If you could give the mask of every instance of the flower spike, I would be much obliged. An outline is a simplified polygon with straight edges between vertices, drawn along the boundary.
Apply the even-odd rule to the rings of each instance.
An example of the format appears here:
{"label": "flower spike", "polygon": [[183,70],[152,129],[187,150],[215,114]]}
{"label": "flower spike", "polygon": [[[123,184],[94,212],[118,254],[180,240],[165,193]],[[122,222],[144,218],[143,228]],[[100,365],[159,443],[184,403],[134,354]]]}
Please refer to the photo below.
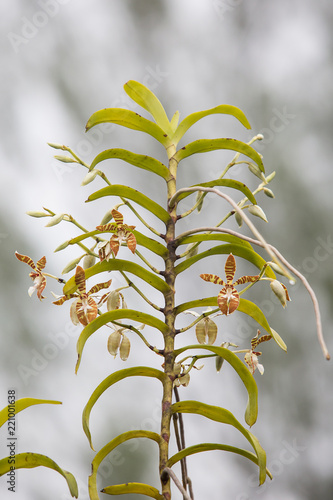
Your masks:
{"label": "flower spike", "polygon": [[227,282],[225,283],[221,278],[216,275],[210,274],[201,274],[200,276],[203,280],[224,286],[219,293],[217,299],[218,305],[223,314],[228,315],[235,311],[238,307],[240,298],[235,286],[236,285],[252,282],[256,282],[259,278],[259,275],[253,276],[244,276],[233,282],[236,269],[236,262],[234,257],[231,253],[227,258],[225,265],[225,271]]}

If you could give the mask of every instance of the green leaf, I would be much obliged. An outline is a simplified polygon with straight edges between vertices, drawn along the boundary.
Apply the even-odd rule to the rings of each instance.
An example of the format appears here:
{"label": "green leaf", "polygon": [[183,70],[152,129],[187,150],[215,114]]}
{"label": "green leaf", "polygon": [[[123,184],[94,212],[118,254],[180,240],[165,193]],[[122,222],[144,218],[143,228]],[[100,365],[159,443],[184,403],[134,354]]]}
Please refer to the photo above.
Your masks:
{"label": "green leaf", "polygon": [[278,333],[275,330],[271,329],[266,318],[260,308],[254,303],[248,300],[240,298],[240,302],[237,311],[243,312],[251,317],[270,334],[282,350],[287,351],[287,347],[285,343]]}
{"label": "green leaf", "polygon": [[101,189],[98,191],[90,195],[87,200],[88,202],[93,201],[106,196],[117,196],[132,200],[142,206],[161,220],[166,224],[169,221],[170,217],[167,211],[158,204],[145,195],[134,189],[133,188],[121,185],[112,185]]}
{"label": "green leaf", "polygon": [[128,377],[137,376],[153,377],[163,381],[166,375],[161,371],[154,368],[148,367],[140,366],[138,367],[134,367],[123,369],[111,374],[105,379],[101,382],[92,394],[87,403],[83,411],[82,417],[82,421],[83,429],[89,441],[91,448],[94,449],[92,444],[91,435],[89,427],[89,421],[90,415],[92,408],[104,391],[119,381],[124,379]]}
{"label": "green leaf", "polygon": [[[212,181],[201,183],[196,184],[189,187],[203,186],[201,187],[209,187],[222,186],[236,189],[242,192],[252,203],[256,205],[256,200],[254,196],[248,187],[243,183],[239,181],[231,179],[217,179]],[[179,201],[193,194],[193,192],[184,192],[178,196],[177,201]]]}
{"label": "green leaf", "polygon": [[176,152],[173,158],[178,162],[191,155],[198,153],[203,153],[216,150],[225,149],[234,151],[245,155],[255,161],[262,172],[264,172],[264,166],[260,155],[249,145],[235,139],[225,138],[218,138],[216,139],[201,139],[188,144]]}
{"label": "green leaf", "polygon": [[[233,446],[215,443],[201,443],[203,444],[194,445],[186,448],[177,453],[170,458],[167,463],[167,467],[171,468],[174,464],[178,462],[184,458],[194,454],[207,451],[218,450],[231,452],[242,456],[250,460],[258,466],[258,457],[253,453],[247,450],[238,448]],[[272,475],[268,469],[266,469],[266,473],[272,480]]]}
{"label": "green leaf", "polygon": [[238,357],[238,356],[228,349],[222,347],[198,344],[200,345],[192,345],[181,348],[175,351],[175,355],[176,357],[186,351],[191,350],[204,349],[214,353],[226,360],[234,369],[241,379],[248,393],[248,400],[245,415],[245,420],[248,425],[251,426],[256,422],[258,410],[258,392],[257,385],[253,376],[245,365]]}
{"label": "green leaf", "polygon": [[[40,454],[27,452],[28,453],[22,453],[15,455],[15,469],[26,468],[34,468],[39,466],[43,466],[54,470],[61,474],[66,480],[72,497],[78,498],[78,487],[75,479],[73,475],[69,472],[59,467],[57,463],[52,460],[48,457]],[[0,460],[0,476],[5,474],[10,471],[12,466],[10,462],[10,456]],[[52,486],[50,483],[50,491],[52,491]],[[46,491],[45,493],[47,497],[48,496]]]}
{"label": "green leaf", "polygon": [[[112,271],[123,271],[132,273],[142,279],[160,292],[165,293],[170,290],[169,285],[162,279],[157,276],[153,273],[145,269],[141,266],[135,263],[126,260],[118,259],[111,259],[108,261],[97,262],[95,265],[85,270],[85,276],[87,280],[90,277],[103,272]],[[75,293],[77,286],[75,283],[75,276],[72,276],[63,287],[64,295]]]}
{"label": "green leaf", "polygon": [[118,310],[109,311],[100,315],[86,326],[82,331],[77,342],[77,348],[78,358],[75,371],[77,373],[81,361],[83,349],[88,338],[99,328],[112,321],[117,321],[125,318],[142,323],[160,330],[163,334],[168,333],[169,329],[165,323],[151,315],[139,311],[128,309],[116,309]]}
{"label": "green leaf", "polygon": [[177,145],[180,140],[189,128],[193,125],[199,120],[209,115],[216,114],[228,114],[233,116],[239,120],[247,129],[250,129],[251,127],[246,117],[242,111],[238,108],[234,106],[228,105],[219,105],[219,106],[206,110],[193,113],[187,116],[179,125],[173,137],[172,138],[175,145]]}
{"label": "green leaf", "polygon": [[156,124],[151,121],[132,111],[127,109],[117,108],[109,108],[107,109],[103,109],[96,112],[90,117],[86,125],[86,131],[99,124],[104,123],[112,123],[123,126],[127,128],[143,132],[149,134],[162,144],[166,149],[170,144],[170,140],[166,133]]}
{"label": "green leaf", "polygon": [[16,400],[14,404],[10,405],[7,406],[0,411],[0,428],[8,419],[9,406],[11,407],[15,407],[15,414],[16,414],[28,407],[39,404],[63,404],[59,401],[49,400],[30,398],[23,398]]}
{"label": "green leaf", "polygon": [[175,315],[177,315],[187,310],[192,309],[198,307],[217,307],[217,296],[213,296],[215,297],[211,297],[193,300],[185,303],[180,304],[174,308]]}
{"label": "green leaf", "polygon": [[195,401],[189,401],[183,401],[175,403],[171,406],[171,411],[173,414],[178,413],[191,413],[204,416],[205,417],[215,421],[231,425],[242,433],[252,446],[258,458],[259,474],[259,483],[260,485],[264,483],[266,478],[266,455],[257,438],[252,433],[242,426],[232,413],[225,409],[215,406],[209,405]]}
{"label": "green leaf", "polygon": [[[142,246],[148,249],[153,252],[157,255],[165,258],[168,254],[166,247],[154,239],[150,238],[143,234],[138,231],[134,230],[133,232],[137,240],[137,244]],[[76,237],[66,242],[68,247],[68,245],[73,245],[82,241],[90,237],[92,238],[97,237],[102,234],[108,233],[105,231],[94,230],[83,234]],[[60,249],[58,247],[55,251]]]}
{"label": "green leaf", "polygon": [[208,233],[194,234],[189,236],[181,237],[176,239],[176,244],[177,246],[185,244],[188,244],[196,242],[209,241],[223,241],[234,244],[243,246],[253,250],[253,249],[250,243],[236,236],[219,232],[220,233],[214,233],[206,234]]}
{"label": "green leaf", "polygon": [[146,484],[142,483],[137,483],[133,482],[119,485],[114,485],[106,487],[101,490],[102,493],[113,495],[118,495],[125,494],[129,493],[145,495],[149,497],[153,498],[157,500],[164,500],[165,496],[162,496],[156,488]]}
{"label": "green leaf", "polygon": [[[178,126],[180,114],[179,115],[179,111],[176,111],[173,116],[170,122],[170,126],[172,131],[172,135],[174,134]],[[173,137],[173,143],[174,141],[174,135]]]}
{"label": "green leaf", "polygon": [[150,113],[160,128],[169,135],[172,133],[169,120],[163,107],[161,103],[155,95],[146,87],[140,83],[132,80],[130,80],[124,85],[124,89],[129,96],[134,101]]}
{"label": "green leaf", "polygon": [[[204,258],[208,257],[212,255],[224,254],[228,254],[232,253],[234,255],[245,259],[253,264],[261,270],[264,265],[266,261],[257,253],[252,249],[240,244],[226,244],[222,245],[218,245],[198,254],[183,261],[174,268],[177,275],[182,272],[191,266],[196,262]],[[269,277],[273,277],[272,273],[274,274],[268,265],[265,270],[265,274]]]}
{"label": "green leaf", "polygon": [[100,465],[103,460],[111,451],[124,442],[131,439],[143,438],[147,438],[154,441],[160,445],[161,437],[157,433],[149,431],[141,430],[131,430],[133,431],[128,431],[118,436],[112,440],[99,451],[94,458],[92,462],[92,472],[90,476],[89,475],[88,485],[90,500],[100,500],[97,490],[97,484],[96,484],[98,469]]}
{"label": "green leaf", "polygon": [[97,155],[91,164],[90,169],[91,170],[99,163],[105,160],[110,159],[120,159],[130,164],[140,168],[154,173],[160,176],[166,180],[169,176],[169,171],[167,167],[162,163],[155,159],[146,155],[136,154],[127,150],[118,148],[106,150]]}

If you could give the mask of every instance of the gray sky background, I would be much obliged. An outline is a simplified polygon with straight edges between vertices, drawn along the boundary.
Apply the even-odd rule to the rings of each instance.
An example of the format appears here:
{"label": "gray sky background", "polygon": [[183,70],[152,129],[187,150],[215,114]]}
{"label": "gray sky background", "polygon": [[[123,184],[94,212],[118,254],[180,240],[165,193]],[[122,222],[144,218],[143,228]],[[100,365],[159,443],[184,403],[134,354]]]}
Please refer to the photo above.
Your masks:
{"label": "gray sky background", "polygon": [[[159,363],[132,337],[132,352],[127,364],[111,358],[105,348],[108,331],[95,336],[87,347],[78,376],[74,376],[75,345],[80,329],[71,327],[68,307],[52,307],[50,290],[62,293],[57,283],[47,289],[47,300],[42,306],[35,296],[28,298],[29,269],[14,258],[14,250],[30,255],[34,261],[46,254],[50,272],[57,274],[79,253],[73,248],[54,254],[56,246],[78,233],[68,223],[44,229],[45,220],[29,218],[24,212],[46,207],[56,212],[70,213],[86,226],[94,228],[108,208],[107,204],[83,204],[87,196],[103,184],[80,185],[86,172],[69,164],[56,163],[47,141],[70,145],[88,164],[103,148],[120,147],[164,159],[155,141],[131,130],[114,127],[108,135],[94,129],[85,135],[84,126],[91,113],[104,107],[127,107],[139,111],[122,90],[125,82],[132,78],[149,86],[163,102],[169,117],[178,109],[183,119],[187,114],[225,103],[241,107],[253,127],[247,132],[230,117],[213,116],[198,123],[186,135],[183,144],[202,137],[233,137],[246,141],[259,132],[265,136],[256,149],[263,155],[267,173],[278,172],[271,186],[277,198],[259,198],[270,224],[258,223],[265,237],[280,249],[284,256],[303,272],[318,293],[328,346],[333,353],[331,304],[333,299],[332,156],[333,5],[330,1],[290,0],[172,0],[168,1],[138,0],[44,0],[34,1],[16,0],[0,6],[1,52],[1,186],[0,211],[1,293],[0,401],[6,406],[8,389],[14,387],[18,395],[62,400],[63,406],[41,406],[28,409],[17,417],[19,428],[18,452],[31,451],[45,453],[78,478],[81,500],[88,499],[85,483],[93,456],[81,428],[81,411],[95,387],[112,371],[137,364]],[[292,301],[285,310],[269,298],[264,287],[256,297],[273,326],[288,343],[288,355],[269,344],[263,347],[264,377],[256,374],[259,390],[259,420],[252,430],[267,451],[268,463],[274,475],[274,480],[258,490],[255,468],[227,454],[215,452],[189,459],[189,471],[194,483],[195,498],[263,499],[307,500],[317,496],[324,500],[332,498],[332,364],[324,361],[316,340],[314,315],[309,297],[298,283],[289,289]],[[141,427],[158,432],[159,387],[154,382],[141,380],[113,387],[92,414],[92,430],[96,451],[119,432]],[[207,362],[203,370],[194,374],[188,388],[181,390],[181,396],[227,407],[241,420],[247,399],[234,374],[225,367],[218,376]],[[157,472],[151,462],[158,457],[154,447],[140,443],[137,449],[121,448],[118,455],[105,463],[101,485],[134,480],[150,482],[158,487]],[[64,478],[45,468],[18,472],[16,500],[69,499]],[[185,161],[178,180],[184,185],[219,176],[231,155],[212,153]],[[186,416],[188,444],[213,440],[244,446],[243,440],[229,429]],[[133,185],[158,200],[160,183],[150,184],[146,175],[120,163],[105,170],[114,182]],[[240,315],[227,324],[219,318],[219,341],[234,338],[241,344],[250,340],[253,331]],[[233,174],[254,189],[256,185],[252,175],[239,168]],[[189,275],[180,288],[179,303],[196,284]],[[13,498],[1,477],[1,499]],[[5,456],[6,429],[2,427],[0,453]],[[194,268],[199,272],[213,272],[208,262]],[[209,199],[209,211],[221,209]],[[22,366],[32,371],[25,377]],[[152,343],[158,342],[147,329]]]}

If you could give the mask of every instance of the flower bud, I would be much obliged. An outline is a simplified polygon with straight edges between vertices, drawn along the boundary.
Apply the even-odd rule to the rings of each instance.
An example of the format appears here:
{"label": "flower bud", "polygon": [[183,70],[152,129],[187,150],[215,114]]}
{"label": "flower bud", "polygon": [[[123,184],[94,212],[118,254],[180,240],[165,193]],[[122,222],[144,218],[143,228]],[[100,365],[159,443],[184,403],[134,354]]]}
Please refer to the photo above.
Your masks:
{"label": "flower bud", "polygon": [[59,224],[63,219],[65,215],[66,214],[58,214],[54,216],[53,216],[45,226],[46,227],[50,227]]}
{"label": "flower bud", "polygon": [[50,215],[45,213],[46,212],[38,211],[27,211],[26,214],[30,216],[38,218],[42,217],[46,217]]}
{"label": "flower bud", "polygon": [[55,143],[47,143],[49,146],[55,149],[66,150],[66,147],[63,145]]}
{"label": "flower bud", "polygon": [[90,183],[94,180],[96,176],[100,171],[98,170],[91,170],[93,171],[89,172],[88,173],[84,178],[81,184],[81,186],[84,186]]}
{"label": "flower bud", "polygon": [[266,177],[266,182],[268,183],[272,181],[276,174],[276,172],[274,171]]}
{"label": "flower bud", "polygon": [[53,157],[59,161],[66,163],[79,163],[76,160],[66,156],[60,156],[56,155]]}
{"label": "flower bud", "polygon": [[128,338],[128,337],[123,334],[121,344],[119,350],[120,358],[124,361],[126,361],[129,355],[130,351],[130,342]]}
{"label": "flower bud", "polygon": [[69,262],[65,268],[63,269],[62,274],[65,274],[69,272],[75,268],[76,268],[77,264],[79,263],[83,256],[81,256]]}
{"label": "flower bud", "polygon": [[120,344],[122,336],[120,332],[118,331],[119,330],[115,331],[110,335],[108,339],[107,346],[109,353],[115,357],[117,356],[118,351]]}
{"label": "flower bud", "polygon": [[84,257],[82,266],[85,270],[91,267],[95,264],[96,259],[95,256],[89,254]]}
{"label": "flower bud", "polygon": [[197,207],[197,212],[200,213],[202,209],[204,198],[203,193],[199,191],[197,193],[196,199],[196,203],[198,203],[200,201],[199,205]]}
{"label": "flower bud", "polygon": [[54,251],[55,253],[64,249],[69,245],[69,241],[71,240],[68,240],[66,241],[57,247]]}
{"label": "flower bud", "polygon": [[268,188],[264,188],[263,190],[266,196],[270,197],[271,198],[275,198],[275,196],[273,192],[273,191]]}
{"label": "flower bud", "polygon": [[235,219],[239,227],[241,227],[243,223],[243,219],[239,213],[240,212],[235,212]]}
{"label": "flower bud", "polygon": [[286,289],[278,280],[274,280],[270,282],[270,286],[275,295],[277,296],[283,307],[286,307],[287,297]]}
{"label": "flower bud", "polygon": [[263,173],[257,165],[253,163],[249,163],[248,166],[248,168],[252,174],[253,173],[256,176],[262,181],[266,182],[266,181],[265,177]]}
{"label": "flower bud", "polygon": [[108,211],[107,211],[103,218],[102,219],[100,223],[100,225],[104,225],[108,223],[113,217],[112,213],[112,209]]}
{"label": "flower bud", "polygon": [[220,372],[221,369],[224,361],[224,360],[225,359],[220,356],[216,356],[215,361],[216,367],[216,371],[219,372]]}
{"label": "flower bud", "polygon": [[268,222],[268,221],[264,212],[258,205],[250,205],[248,208],[248,210],[251,214],[260,218],[266,222]]}

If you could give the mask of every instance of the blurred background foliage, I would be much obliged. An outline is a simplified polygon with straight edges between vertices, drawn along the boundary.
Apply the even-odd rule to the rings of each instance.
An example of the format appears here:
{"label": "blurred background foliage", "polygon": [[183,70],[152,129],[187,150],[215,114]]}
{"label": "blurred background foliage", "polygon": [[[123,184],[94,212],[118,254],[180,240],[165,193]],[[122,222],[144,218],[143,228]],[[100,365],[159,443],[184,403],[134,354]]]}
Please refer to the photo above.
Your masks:
{"label": "blurred background foliage", "polygon": [[[14,250],[30,255],[35,261],[46,254],[49,272],[59,274],[68,261],[80,254],[74,248],[54,255],[54,248],[77,232],[68,224],[44,229],[44,219],[30,219],[24,212],[45,206],[53,211],[70,213],[87,227],[95,227],[109,206],[82,203],[98,185],[79,186],[86,172],[70,164],[58,164],[46,142],[58,142],[70,146],[88,163],[104,148],[121,147],[162,158],[158,144],[136,132],[113,127],[109,133],[93,130],[85,136],[84,126],[91,113],[105,107],[134,107],[121,88],[129,78],[145,83],[162,101],[170,117],[178,108],[183,119],[189,113],[225,103],[237,105],[245,112],[252,126],[251,135],[231,118],[214,116],[201,121],[185,136],[186,143],[201,137],[234,137],[244,141],[261,132],[265,138],[256,147],[263,155],[267,173],[278,172],[272,184],[276,199],[261,197],[259,201],[271,224],[258,223],[263,233],[310,280],[320,299],[326,337],[332,353],[331,329],[333,290],[332,161],[333,97],[333,7],[331,1],[291,0],[111,0],[15,0],[1,4],[1,165],[0,230],[1,274],[1,407],[6,405],[8,389],[15,387],[18,396],[60,399],[64,405],[30,408],[17,417],[19,433],[18,452],[35,451],[49,455],[78,478],[81,500],[87,499],[86,479],[93,455],[81,429],[81,411],[93,389],[109,372],[126,366],[119,359],[113,360],[106,351],[107,331],[91,339],[78,375],[74,376],[75,344],[80,328],[70,327],[68,306],[52,307],[50,289],[59,294],[62,288],[55,283],[47,289],[47,305],[29,298],[25,290],[30,286],[29,269],[14,258]],[[264,376],[257,375],[260,398],[259,421],[253,430],[268,453],[268,465],[276,478],[258,490],[255,469],[240,459],[215,451],[189,459],[189,473],[193,480],[196,498],[247,500],[257,498],[299,500],[332,498],[332,365],[324,361],[317,342],[311,300],[298,283],[289,289],[292,300],[285,311],[267,294],[267,287],[255,287],[256,299],[288,345],[288,355],[269,344],[263,347]],[[97,450],[116,434],[131,428],[158,430],[160,388],[150,381],[125,381],[107,393],[92,416],[92,430]],[[194,373],[189,387],[181,390],[181,397],[224,405],[242,419],[245,395],[226,366],[218,376],[208,362],[202,372]],[[102,485],[140,479],[158,486],[157,470],[150,466],[157,457],[155,448],[137,442],[135,450],[125,446],[104,464]],[[15,500],[69,499],[64,480],[52,471],[36,470],[19,472]],[[231,156],[212,153],[185,161],[178,176],[181,184],[188,184],[218,176]],[[152,184],[147,175],[120,163],[104,166],[112,182],[133,184],[158,200],[160,183]],[[186,416],[188,445],[206,439],[236,443],[229,429]],[[256,330],[240,314],[229,321],[219,317],[219,342],[230,340],[246,346]],[[127,365],[154,363],[153,358],[135,338]],[[196,276],[186,275],[186,281],[180,284],[179,303],[199,284]],[[207,196],[207,209],[194,224],[206,223],[210,215],[225,208]],[[255,181],[243,166],[229,173],[254,188]],[[198,272],[217,272],[225,262],[216,258],[214,264],[198,264]],[[0,498],[11,498],[2,477]],[[6,455],[5,446],[1,445],[1,457]]]}

